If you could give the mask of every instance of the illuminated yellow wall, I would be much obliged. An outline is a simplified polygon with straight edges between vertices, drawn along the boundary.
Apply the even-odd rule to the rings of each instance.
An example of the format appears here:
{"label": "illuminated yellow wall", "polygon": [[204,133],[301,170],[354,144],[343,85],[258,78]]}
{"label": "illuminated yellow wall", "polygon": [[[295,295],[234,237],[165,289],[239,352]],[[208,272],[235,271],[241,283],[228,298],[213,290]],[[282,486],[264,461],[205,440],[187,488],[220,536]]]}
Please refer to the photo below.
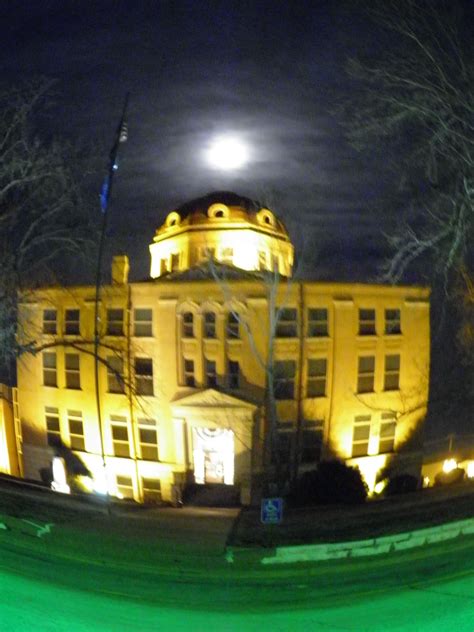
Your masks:
{"label": "illuminated yellow wall", "polygon": [[13,412],[13,408],[12,389],[0,383],[0,472],[15,476],[20,476],[21,472],[20,465],[20,456],[19,451],[21,450],[20,437],[16,437]]}

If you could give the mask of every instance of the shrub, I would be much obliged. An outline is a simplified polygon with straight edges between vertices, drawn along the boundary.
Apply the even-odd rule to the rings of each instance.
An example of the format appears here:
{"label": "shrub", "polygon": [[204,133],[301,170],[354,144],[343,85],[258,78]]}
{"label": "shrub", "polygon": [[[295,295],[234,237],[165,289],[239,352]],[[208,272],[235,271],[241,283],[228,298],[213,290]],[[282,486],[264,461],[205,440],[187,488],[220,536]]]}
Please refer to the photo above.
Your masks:
{"label": "shrub", "polygon": [[389,479],[388,483],[384,491],[384,495],[388,496],[400,494],[408,493],[416,491],[419,487],[419,479],[414,476],[406,474],[400,474]]}
{"label": "shrub", "polygon": [[447,472],[442,471],[435,475],[435,486],[444,485],[448,485],[463,482],[465,475],[465,470],[461,468],[457,468]]}
{"label": "shrub", "polygon": [[296,503],[301,504],[315,503],[320,504],[333,504],[337,503],[354,504],[362,504],[367,498],[367,487],[358,469],[349,466],[338,460],[320,462],[317,470],[305,473],[298,481],[293,498]]}

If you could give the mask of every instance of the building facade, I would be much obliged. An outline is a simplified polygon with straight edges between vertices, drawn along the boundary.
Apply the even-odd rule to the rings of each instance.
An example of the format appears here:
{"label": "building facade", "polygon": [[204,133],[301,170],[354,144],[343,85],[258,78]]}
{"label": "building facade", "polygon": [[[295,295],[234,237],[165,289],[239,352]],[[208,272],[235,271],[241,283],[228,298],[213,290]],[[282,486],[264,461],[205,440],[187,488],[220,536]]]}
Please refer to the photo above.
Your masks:
{"label": "building facade", "polygon": [[24,477],[40,479],[58,453],[65,458],[67,468],[83,474],[90,488],[143,502],[172,501],[185,483],[235,485],[244,505],[258,500],[265,463],[269,377],[276,409],[279,454],[283,462],[297,463],[298,471],[314,467],[320,459],[337,457],[359,467],[371,489],[384,469],[420,473],[421,457],[417,441],[426,411],[429,376],[429,291],[423,288],[292,280],[293,248],[285,228],[271,211],[233,194],[216,193],[194,201],[169,214],[150,247],[151,261],[150,280],[129,283],[127,257],[114,257],[110,284],[101,289],[98,383],[100,422],[97,409],[94,348],[95,289],[91,286],[40,289],[23,296],[19,312],[19,336],[36,351],[22,356],[18,362],[17,423],[21,430]]}

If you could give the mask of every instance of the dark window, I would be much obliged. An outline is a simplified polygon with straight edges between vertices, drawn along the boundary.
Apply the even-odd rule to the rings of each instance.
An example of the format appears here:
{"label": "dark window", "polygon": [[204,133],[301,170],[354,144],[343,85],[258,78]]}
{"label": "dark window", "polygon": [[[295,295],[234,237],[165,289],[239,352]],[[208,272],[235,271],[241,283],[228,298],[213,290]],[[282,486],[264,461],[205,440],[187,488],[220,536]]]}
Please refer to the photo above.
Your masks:
{"label": "dark window", "polygon": [[152,337],[152,309],[139,308],[134,310],[134,337]]}
{"label": "dark window", "polygon": [[122,498],[126,498],[133,499],[133,485],[131,477],[117,475],[116,480],[118,496]]}
{"label": "dark window", "polygon": [[142,419],[138,419],[139,437],[141,456],[142,459],[158,461],[158,441],[156,423],[157,422],[153,419],[140,418]]}
{"label": "dark window", "polygon": [[399,389],[400,370],[400,355],[396,354],[391,355],[386,355],[385,358],[384,388],[386,391]]}
{"label": "dark window", "polygon": [[401,334],[401,318],[399,309],[385,309],[385,334],[390,335]]}
{"label": "dark window", "polygon": [[56,353],[52,352],[45,352],[42,354],[43,366],[43,384],[46,386],[57,387],[57,374]]}
{"label": "dark window", "polygon": [[186,386],[193,387],[195,386],[194,362],[193,360],[185,359],[184,362],[184,378]]}
{"label": "dark window", "polygon": [[374,309],[359,309],[359,335],[375,335],[376,331],[376,315]]}
{"label": "dark window", "polygon": [[129,457],[130,453],[129,440],[127,422],[125,418],[120,418],[115,416],[111,418],[111,427],[113,447],[114,456],[121,457]]}
{"label": "dark window", "polygon": [[227,319],[227,338],[233,339],[237,339],[240,337],[239,328],[240,323],[238,314],[233,312],[229,312]]}
{"label": "dark window", "polygon": [[240,367],[238,362],[229,360],[228,365],[228,380],[230,389],[239,389],[240,383]]}
{"label": "dark window", "polygon": [[358,375],[357,392],[361,393],[374,392],[375,363],[375,356],[362,356],[358,358]]}
{"label": "dark window", "polygon": [[76,450],[83,451],[85,450],[85,446],[84,429],[81,411],[68,410],[67,413],[68,419],[70,442],[71,449]]}
{"label": "dark window", "polygon": [[57,332],[57,311],[54,309],[48,309],[43,311],[43,334],[55,335]]}
{"label": "dark window", "polygon": [[217,387],[217,380],[216,363],[215,361],[206,359],[205,361],[206,383],[207,387]]}
{"label": "dark window", "polygon": [[[272,450],[272,459],[273,463],[279,462],[280,464],[285,465],[289,464],[291,461],[293,444],[294,434],[290,429],[279,429],[275,438],[275,444]],[[281,426],[286,426],[291,427],[293,424],[284,422],[278,425]]]}
{"label": "dark window", "polygon": [[211,312],[205,312],[204,317],[204,338],[216,338],[216,317],[215,313]]}
{"label": "dark window", "polygon": [[306,421],[302,430],[301,443],[301,463],[304,464],[319,462],[321,455],[323,436],[323,426],[322,422],[314,422]]}
{"label": "dark window", "polygon": [[124,393],[125,389],[123,373],[123,362],[122,358],[115,356],[110,356],[106,358],[107,366],[107,371],[108,391],[111,393]]}
{"label": "dark window", "polygon": [[80,310],[76,309],[67,309],[65,312],[65,335],[79,335],[80,331]]}
{"label": "dark window", "polygon": [[56,447],[61,444],[61,437],[59,416],[59,412],[57,408],[49,407],[45,407],[45,416],[47,436],[47,442],[49,446]]}
{"label": "dark window", "polygon": [[290,338],[297,337],[298,333],[297,310],[292,308],[277,309],[275,316],[277,318],[276,331],[276,337]]}
{"label": "dark window", "polygon": [[162,498],[161,491],[161,483],[159,479],[142,478],[143,498],[145,503],[149,503],[151,504],[160,502]]}
{"label": "dark window", "polygon": [[183,315],[183,332],[182,334],[184,338],[194,338],[194,316],[192,312],[185,312]]}
{"label": "dark window", "polygon": [[124,309],[107,309],[107,335],[118,336],[122,336],[124,332]]}
{"label": "dark window", "polygon": [[308,321],[307,326],[307,337],[324,337],[328,336],[328,310],[325,308],[309,308],[307,312]]}
{"label": "dark window", "polygon": [[395,437],[396,429],[396,417],[394,413],[383,413],[380,426],[379,453],[393,452],[394,448]]}
{"label": "dark window", "polygon": [[309,398],[324,397],[326,393],[327,360],[323,358],[317,359],[308,359],[307,366],[307,391],[306,396]]}
{"label": "dark window", "polygon": [[179,253],[174,253],[172,254],[171,255],[171,264],[170,262],[171,267],[171,271],[179,271],[180,257]]}
{"label": "dark window", "polygon": [[276,361],[274,365],[274,393],[275,399],[281,400],[284,399],[294,399],[296,367],[296,362],[291,360],[285,361]]}
{"label": "dark window", "polygon": [[79,354],[73,353],[65,353],[65,366],[66,388],[73,389],[81,389],[80,380],[80,358]]}
{"label": "dark window", "polygon": [[147,396],[152,396],[154,392],[153,387],[153,363],[151,358],[135,358],[135,376],[136,394]]}
{"label": "dark window", "polygon": [[353,457],[366,456],[368,453],[369,441],[370,437],[371,419],[370,415],[364,415],[360,416],[355,416],[353,431],[352,454]]}

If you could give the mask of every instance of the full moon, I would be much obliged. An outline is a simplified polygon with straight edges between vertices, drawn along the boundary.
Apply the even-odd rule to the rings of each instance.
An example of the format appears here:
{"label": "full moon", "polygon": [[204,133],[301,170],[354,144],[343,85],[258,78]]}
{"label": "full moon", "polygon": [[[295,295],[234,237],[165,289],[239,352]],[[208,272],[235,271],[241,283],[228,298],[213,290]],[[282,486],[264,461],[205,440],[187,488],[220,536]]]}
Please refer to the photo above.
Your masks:
{"label": "full moon", "polygon": [[248,160],[248,148],[241,140],[234,136],[227,135],[217,137],[212,141],[206,153],[207,162],[214,168],[225,170],[235,170],[244,166]]}

